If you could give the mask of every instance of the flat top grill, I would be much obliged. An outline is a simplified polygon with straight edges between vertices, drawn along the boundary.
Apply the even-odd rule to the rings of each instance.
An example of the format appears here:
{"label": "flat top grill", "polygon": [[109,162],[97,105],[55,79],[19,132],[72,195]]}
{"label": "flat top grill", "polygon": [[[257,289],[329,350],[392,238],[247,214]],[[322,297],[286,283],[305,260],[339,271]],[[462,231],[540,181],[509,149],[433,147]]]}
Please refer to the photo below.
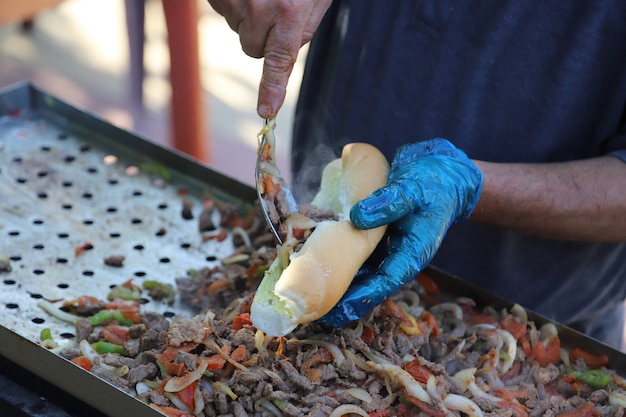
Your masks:
{"label": "flat top grill", "polygon": [[[244,211],[251,209],[256,195],[254,189],[214,171],[172,150],[167,150],[61,102],[29,85],[21,85],[0,94],[0,341],[0,356],[106,414],[115,417],[154,417],[161,414],[145,404],[38,345],[41,330],[50,327],[54,341],[62,345],[74,339],[75,327],[52,317],[37,305],[41,300],[66,301],[84,295],[105,299],[110,289],[131,279],[139,286],[148,279],[174,285],[177,277],[185,276],[190,269],[215,266],[235,251],[231,240],[206,239],[207,233],[199,230],[199,216],[206,206],[216,202],[231,202]],[[443,295],[470,297],[480,304],[510,309],[511,303],[442,271],[429,267],[429,273],[437,282]],[[562,346],[579,346],[607,354],[613,368],[622,372],[626,369],[626,355],[557,323]],[[153,311],[169,315],[195,313],[177,299],[172,305],[150,298],[144,291],[142,311]],[[114,256],[124,256],[121,266],[106,265],[105,259]],[[539,324],[550,320],[528,311],[529,318]],[[213,223],[219,226],[219,212],[212,212]]]}

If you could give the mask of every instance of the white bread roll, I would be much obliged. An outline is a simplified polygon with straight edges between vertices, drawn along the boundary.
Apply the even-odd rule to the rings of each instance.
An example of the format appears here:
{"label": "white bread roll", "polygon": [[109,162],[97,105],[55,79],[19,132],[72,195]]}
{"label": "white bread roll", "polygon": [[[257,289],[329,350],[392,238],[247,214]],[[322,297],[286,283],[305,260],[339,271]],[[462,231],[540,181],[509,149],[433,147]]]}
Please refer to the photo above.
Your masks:
{"label": "white bread roll", "polygon": [[349,209],[357,202],[387,183],[389,167],[386,158],[373,146],[362,143],[351,143],[343,148],[342,157],[332,162],[325,168],[319,193],[312,202],[320,207],[331,209],[338,214],[339,220],[320,222],[300,250],[289,257],[289,265],[284,269],[279,256],[270,267],[258,289],[251,307],[251,320],[257,328],[272,336],[282,336],[292,331],[299,324],[313,321],[323,316],[340,300],[361,266],[371,254],[385,233],[385,226],[369,230],[359,230],[349,221]]}

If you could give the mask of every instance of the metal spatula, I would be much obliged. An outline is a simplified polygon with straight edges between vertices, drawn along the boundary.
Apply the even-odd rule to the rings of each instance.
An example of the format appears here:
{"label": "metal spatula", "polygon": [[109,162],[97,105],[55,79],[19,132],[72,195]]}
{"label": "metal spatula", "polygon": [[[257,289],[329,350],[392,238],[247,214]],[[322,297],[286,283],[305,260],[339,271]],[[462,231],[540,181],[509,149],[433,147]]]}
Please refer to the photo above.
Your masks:
{"label": "metal spatula", "polygon": [[292,213],[297,211],[298,207],[293,195],[276,164],[275,151],[276,140],[275,131],[275,120],[265,119],[263,128],[258,135],[258,146],[256,166],[256,187],[262,211],[271,230],[280,244],[282,244],[283,240],[280,233],[280,223]]}

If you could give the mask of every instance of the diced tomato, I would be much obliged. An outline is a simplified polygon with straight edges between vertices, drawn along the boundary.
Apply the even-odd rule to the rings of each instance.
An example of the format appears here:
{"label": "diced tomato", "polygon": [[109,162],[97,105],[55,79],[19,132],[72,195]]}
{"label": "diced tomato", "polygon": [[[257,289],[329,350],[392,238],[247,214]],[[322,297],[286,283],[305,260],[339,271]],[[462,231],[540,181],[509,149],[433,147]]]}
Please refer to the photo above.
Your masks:
{"label": "diced tomato", "polygon": [[85,356],[78,356],[70,361],[88,371],[91,371],[92,366],[92,362]]}
{"label": "diced tomato", "polygon": [[519,322],[514,316],[510,315],[504,318],[499,324],[502,329],[508,331],[518,341],[523,338],[526,334],[526,324]]}
{"label": "diced tomato", "polygon": [[518,389],[516,390],[504,388],[494,388],[493,390],[496,396],[504,400],[508,400],[510,401],[518,399],[523,399],[528,398],[529,393],[527,388],[525,389]]}
{"label": "diced tomato", "polygon": [[470,325],[487,324],[493,325],[497,325],[498,323],[496,318],[492,316],[484,314],[476,313],[474,313],[469,316],[467,320]]}
{"label": "diced tomato", "polygon": [[426,324],[427,329],[422,328],[422,332],[426,334],[429,333],[429,338],[437,336],[439,332],[439,325],[437,321],[435,316],[431,313],[425,310],[420,314],[420,320],[422,324]]}
{"label": "diced tomato", "polygon": [[390,299],[386,299],[381,303],[380,308],[381,316],[388,319],[393,319],[404,332],[408,334],[419,334],[421,331],[416,320],[413,316],[406,312],[404,308]]}
{"label": "diced tomato", "polygon": [[419,363],[416,358],[412,360],[405,362],[403,365],[404,370],[408,372],[416,381],[423,383],[427,383],[428,379],[433,374],[427,368]]}
{"label": "diced tomato", "polygon": [[110,310],[119,310],[123,316],[135,323],[139,323],[141,321],[140,312],[140,305],[138,301],[132,300],[116,299],[106,304],[106,308]]}
{"label": "diced tomato", "polygon": [[170,375],[179,377],[185,374],[187,370],[185,364],[181,362],[168,362],[163,364],[165,368],[165,371]]}
{"label": "diced tomato", "polygon": [[529,341],[525,336],[520,342],[520,344],[526,356],[526,357],[530,357],[532,353],[532,349]]}
{"label": "diced tomato", "polygon": [[224,278],[221,278],[214,281],[208,286],[207,290],[209,294],[215,294],[220,291],[227,287],[229,283],[228,279]]}
{"label": "diced tomato", "polygon": [[250,314],[248,313],[241,313],[243,314],[238,314],[233,320],[232,326],[233,330],[239,330],[243,328],[245,326],[250,326],[253,324],[250,318]]}
{"label": "diced tomato", "polygon": [[162,353],[156,355],[157,360],[163,363],[171,362],[174,361],[179,351],[188,352],[196,348],[198,344],[189,342],[191,343],[185,343],[181,345],[176,347],[172,346],[168,346]]}
{"label": "diced tomato", "polygon": [[260,279],[262,278],[262,273],[259,272],[266,269],[260,267],[265,265],[262,261],[256,260],[247,268],[245,272],[246,280],[246,288],[249,289]]}
{"label": "diced tomato", "polygon": [[571,361],[575,363],[581,358],[589,368],[594,369],[598,369],[608,365],[609,360],[607,355],[601,354],[594,354],[584,349],[579,347],[574,347],[569,353],[569,357]]}
{"label": "diced tomato", "polygon": [[533,349],[533,353],[535,358],[539,364],[543,367],[547,366],[549,364],[555,364],[560,361],[560,339],[556,336],[550,341],[540,341],[536,343]]}
{"label": "diced tomato", "polygon": [[594,403],[588,402],[577,409],[571,412],[560,413],[555,417],[593,417],[595,409]]}
{"label": "diced tomato", "polygon": [[439,293],[439,289],[438,286],[434,280],[424,272],[419,272],[415,279],[421,284],[427,294],[434,295]]}
{"label": "diced tomato", "polygon": [[279,184],[277,184],[273,181],[271,176],[267,175],[264,177],[265,181],[264,185],[265,191],[265,195],[269,196],[273,198],[281,191],[281,188]]}
{"label": "diced tomato", "polygon": [[242,314],[246,313],[250,314],[250,309],[253,301],[254,299],[255,293],[254,291],[251,293],[242,300],[239,306],[239,309],[238,314]]}
{"label": "diced tomato", "polygon": [[375,335],[374,332],[373,328],[369,327],[364,327],[361,335],[361,339],[367,344],[371,344],[374,340]]}
{"label": "diced tomato", "polygon": [[515,413],[517,417],[528,417],[528,413],[526,408],[521,404],[515,401],[505,400],[497,402],[499,406],[503,408],[511,410]]}
{"label": "diced tomato", "polygon": [[73,308],[82,307],[89,307],[101,304],[101,302],[98,298],[90,296],[84,295],[79,297],[65,302],[63,307],[75,307]]}
{"label": "diced tomato", "polygon": [[130,338],[129,333],[129,328],[115,325],[109,325],[104,328],[101,333],[101,337],[108,342],[118,345],[122,346]]}
{"label": "diced tomato", "polygon": [[185,411],[180,410],[176,408],[167,406],[160,406],[154,403],[150,404],[150,406],[155,409],[159,411],[169,417],[195,417],[193,414]]}
{"label": "diced tomato", "polygon": [[84,251],[93,249],[93,247],[92,243],[88,242],[87,242],[75,247],[75,256],[80,256]]}
{"label": "diced tomato", "polygon": [[194,394],[196,387],[196,383],[195,381],[182,390],[177,392],[176,394],[181,401],[191,409],[193,410],[195,406]]}
{"label": "diced tomato", "polygon": [[[215,354],[208,357],[208,365],[206,369],[216,371],[214,370],[219,370],[223,368],[226,361],[225,357],[220,354]],[[225,346],[221,349],[223,353],[229,355],[231,352],[231,347]]]}
{"label": "diced tomato", "polygon": [[406,398],[409,402],[419,408],[423,412],[429,416],[438,417],[444,417],[447,415],[444,411],[436,409],[430,404],[424,402],[407,394]]}
{"label": "diced tomato", "polygon": [[295,228],[292,230],[292,234],[295,239],[300,240],[303,238],[304,234],[307,229],[303,229]]}
{"label": "diced tomato", "polygon": [[246,359],[248,355],[246,349],[244,345],[239,345],[230,355],[231,359],[237,362],[241,362]]}

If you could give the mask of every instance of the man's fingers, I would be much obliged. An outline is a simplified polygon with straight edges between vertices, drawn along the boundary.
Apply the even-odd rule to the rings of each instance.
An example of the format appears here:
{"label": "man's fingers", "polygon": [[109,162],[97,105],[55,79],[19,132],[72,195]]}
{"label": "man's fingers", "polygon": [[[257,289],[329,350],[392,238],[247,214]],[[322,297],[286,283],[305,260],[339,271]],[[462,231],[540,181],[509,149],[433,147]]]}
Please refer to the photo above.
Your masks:
{"label": "man's fingers", "polygon": [[268,35],[264,55],[265,56],[262,75],[259,87],[259,94],[257,106],[257,111],[260,117],[270,119],[275,117],[285,100],[287,84],[297,58],[298,53],[301,46],[302,27],[295,27],[289,28],[274,26],[270,31]]}

